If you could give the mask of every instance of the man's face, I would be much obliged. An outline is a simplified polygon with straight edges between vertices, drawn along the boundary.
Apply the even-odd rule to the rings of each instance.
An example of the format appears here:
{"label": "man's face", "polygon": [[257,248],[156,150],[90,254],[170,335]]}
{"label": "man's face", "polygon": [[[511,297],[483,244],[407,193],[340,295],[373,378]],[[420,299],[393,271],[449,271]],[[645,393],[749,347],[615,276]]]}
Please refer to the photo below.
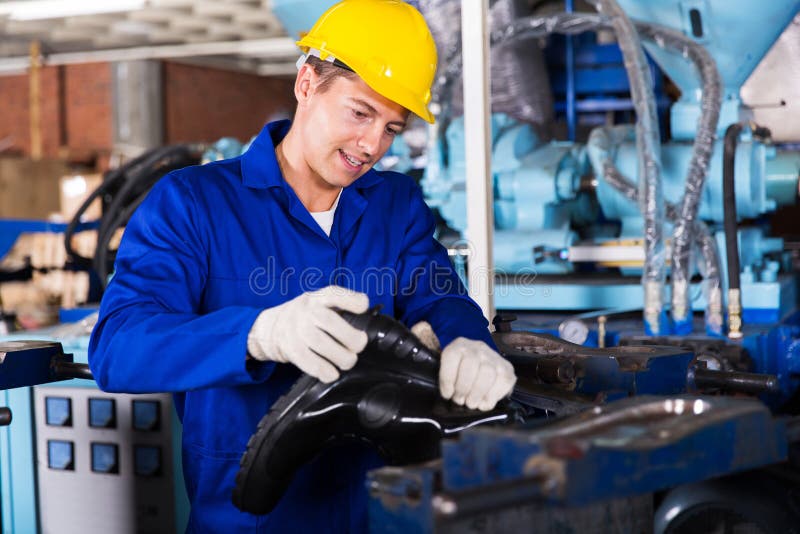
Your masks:
{"label": "man's face", "polygon": [[295,124],[302,122],[304,145],[303,149],[305,162],[324,185],[338,188],[348,186],[365,173],[384,155],[395,138],[405,126],[409,113],[406,109],[378,94],[359,78],[336,77],[326,89],[320,92],[314,85],[312,76],[308,97],[299,103]]}

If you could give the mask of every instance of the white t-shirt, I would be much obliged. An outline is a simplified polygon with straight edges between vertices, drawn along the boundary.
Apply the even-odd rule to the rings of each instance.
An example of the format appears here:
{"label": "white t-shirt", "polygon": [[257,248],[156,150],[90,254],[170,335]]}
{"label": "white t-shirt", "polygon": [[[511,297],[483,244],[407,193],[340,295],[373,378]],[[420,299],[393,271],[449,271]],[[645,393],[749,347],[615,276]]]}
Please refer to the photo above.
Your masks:
{"label": "white t-shirt", "polygon": [[337,207],[342,193],[342,189],[340,192],[330,210],[319,212],[309,212],[323,231],[329,236],[331,231],[335,213]]}

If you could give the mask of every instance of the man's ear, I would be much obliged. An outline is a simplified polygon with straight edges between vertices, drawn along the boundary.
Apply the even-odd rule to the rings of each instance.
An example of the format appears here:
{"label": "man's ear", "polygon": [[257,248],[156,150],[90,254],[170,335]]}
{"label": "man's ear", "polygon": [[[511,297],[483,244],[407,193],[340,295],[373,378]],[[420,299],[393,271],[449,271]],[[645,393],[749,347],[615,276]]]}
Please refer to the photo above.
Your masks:
{"label": "man's ear", "polygon": [[307,101],[312,94],[316,85],[316,82],[318,77],[312,66],[306,63],[302,65],[297,75],[294,88],[295,97],[299,103]]}

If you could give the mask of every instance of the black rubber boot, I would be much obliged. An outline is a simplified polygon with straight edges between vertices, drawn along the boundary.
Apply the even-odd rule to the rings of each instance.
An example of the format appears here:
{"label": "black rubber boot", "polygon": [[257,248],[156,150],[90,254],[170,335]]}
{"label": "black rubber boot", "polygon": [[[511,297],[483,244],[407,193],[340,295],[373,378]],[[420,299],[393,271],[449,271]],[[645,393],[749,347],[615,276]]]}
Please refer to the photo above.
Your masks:
{"label": "black rubber boot", "polygon": [[428,349],[401,323],[374,310],[358,315],[342,312],[348,322],[367,332],[369,341],[354,367],[333,383],[325,384],[310,376],[302,376],[287,394],[280,398],[260,422],[242,457],[233,494],[233,503],[238,509],[255,514],[267,514],[274,508],[290,483],[296,470],[334,442],[355,438],[371,444],[388,463],[397,465],[426,461],[440,456],[440,438],[453,435],[466,428],[483,424],[508,424],[522,421],[523,410],[513,401],[503,400],[489,413],[471,410],[440,398],[438,387],[439,353]]}

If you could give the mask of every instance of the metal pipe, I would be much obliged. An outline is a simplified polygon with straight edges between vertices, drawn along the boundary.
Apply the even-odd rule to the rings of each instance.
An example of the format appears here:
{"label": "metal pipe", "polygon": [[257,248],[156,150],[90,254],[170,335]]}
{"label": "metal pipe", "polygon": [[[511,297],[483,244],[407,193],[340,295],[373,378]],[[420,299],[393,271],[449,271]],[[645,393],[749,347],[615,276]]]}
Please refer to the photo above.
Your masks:
{"label": "metal pipe", "polygon": [[77,378],[90,380],[94,380],[93,375],[87,364],[61,361],[57,361],[52,364],[52,369],[57,379],[66,379]]}
{"label": "metal pipe", "polygon": [[[575,95],[574,48],[573,37],[567,34],[566,39],[566,73],[567,77],[566,98],[566,109],[568,132],[568,140],[575,141],[576,133],[576,118],[575,107],[576,93]],[[573,0],[565,0],[565,11],[571,14],[574,10]]]}
{"label": "metal pipe", "polygon": [[9,426],[12,421],[12,414],[11,410],[7,407],[0,407],[0,426]]}
{"label": "metal pipe", "polygon": [[575,379],[576,373],[574,362],[568,358],[530,354],[521,354],[517,352],[503,354],[507,360],[512,363],[516,373],[520,376],[533,378],[545,384],[570,384]]}
{"label": "metal pipe", "polygon": [[700,368],[695,368],[689,371],[689,379],[698,390],[718,389],[730,392],[753,394],[780,392],[780,385],[777,377],[773,375],[750,373],[734,371],[725,371]]}
{"label": "metal pipe", "polygon": [[508,481],[504,481],[488,486],[457,492],[437,494],[433,498],[431,503],[438,522],[444,522],[462,519],[466,517],[483,514],[523,504],[528,504],[547,495],[542,487],[546,482],[548,477],[544,474]]}

